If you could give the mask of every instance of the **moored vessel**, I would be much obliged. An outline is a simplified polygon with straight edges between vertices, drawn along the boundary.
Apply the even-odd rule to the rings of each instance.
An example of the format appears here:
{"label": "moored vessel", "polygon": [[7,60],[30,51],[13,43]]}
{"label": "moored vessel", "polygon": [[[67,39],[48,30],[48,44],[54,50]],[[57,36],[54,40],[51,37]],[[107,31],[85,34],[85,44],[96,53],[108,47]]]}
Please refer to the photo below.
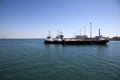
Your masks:
{"label": "moored vessel", "polygon": [[[47,39],[45,39],[44,43],[47,44],[61,44],[66,45],[64,44],[69,45],[104,45],[108,43],[109,41],[109,39],[105,37],[102,36],[100,32],[100,28],[99,31],[99,35],[93,38],[92,35],[92,31],[91,33],[92,29],[90,29],[90,36],[88,39],[87,35],[83,34],[85,35],[76,35],[75,38],[63,38],[65,37],[61,34],[63,33],[58,34],[55,38],[52,38],[50,35],[50,30],[49,33],[49,37],[48,35]],[[91,26],[91,23],[90,24]]]}
{"label": "moored vessel", "polygon": [[56,36],[56,38],[47,37],[47,39],[43,42],[46,44],[60,44],[73,45],[102,45],[107,44],[108,41],[109,43],[109,39],[107,39],[107,38],[100,35],[95,37],[96,38],[89,38],[86,36],[78,36],[78,35],[74,38],[63,38],[63,35],[60,35]]}

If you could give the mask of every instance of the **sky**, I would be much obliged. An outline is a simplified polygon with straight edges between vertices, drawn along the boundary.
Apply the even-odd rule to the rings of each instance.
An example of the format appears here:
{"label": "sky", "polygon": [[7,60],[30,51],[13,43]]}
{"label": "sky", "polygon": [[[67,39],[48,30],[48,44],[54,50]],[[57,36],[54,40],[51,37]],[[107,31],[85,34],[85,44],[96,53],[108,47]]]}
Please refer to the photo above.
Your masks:
{"label": "sky", "polygon": [[84,34],[84,25],[86,29],[86,35],[90,36],[90,21],[92,24],[92,37],[96,36],[98,35],[98,31],[99,27],[101,29],[101,33],[102,35],[107,37],[120,36],[120,0],[0,0],[0,38],[46,38],[50,29],[51,33],[51,34],[54,38],[57,34],[57,31],[62,32],[62,34],[66,37],[74,37],[76,33],[76,35],[80,34],[80,28],[81,30],[81,34]]}

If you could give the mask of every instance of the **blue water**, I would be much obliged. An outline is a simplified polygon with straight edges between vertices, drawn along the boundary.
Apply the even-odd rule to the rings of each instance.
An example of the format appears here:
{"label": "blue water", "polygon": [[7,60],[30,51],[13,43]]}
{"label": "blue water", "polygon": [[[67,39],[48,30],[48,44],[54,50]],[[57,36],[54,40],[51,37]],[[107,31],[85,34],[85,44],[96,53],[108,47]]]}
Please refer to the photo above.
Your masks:
{"label": "blue water", "polygon": [[120,42],[118,41],[111,41],[106,45],[101,46],[97,45],[50,45],[45,45],[43,39],[24,39],[18,40],[12,39],[14,40],[0,40],[0,80],[120,80]]}

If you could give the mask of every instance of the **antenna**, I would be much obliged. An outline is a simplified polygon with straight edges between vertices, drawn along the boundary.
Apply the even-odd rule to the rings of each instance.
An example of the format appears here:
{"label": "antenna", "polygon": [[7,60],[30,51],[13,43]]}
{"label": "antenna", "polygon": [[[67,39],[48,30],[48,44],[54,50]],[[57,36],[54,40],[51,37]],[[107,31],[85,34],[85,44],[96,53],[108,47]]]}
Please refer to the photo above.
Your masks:
{"label": "antenna", "polygon": [[92,36],[92,23],[90,21],[90,39]]}

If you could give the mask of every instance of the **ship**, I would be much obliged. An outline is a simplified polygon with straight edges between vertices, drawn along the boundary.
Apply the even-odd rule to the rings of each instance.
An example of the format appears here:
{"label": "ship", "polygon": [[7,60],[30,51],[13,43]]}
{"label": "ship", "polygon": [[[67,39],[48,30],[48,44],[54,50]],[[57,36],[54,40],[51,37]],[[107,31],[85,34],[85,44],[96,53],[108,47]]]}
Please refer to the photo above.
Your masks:
{"label": "ship", "polygon": [[100,28],[99,30],[99,35],[94,37],[91,37],[91,29],[90,32],[90,37],[87,37],[87,35],[77,35],[73,38],[64,38],[64,34],[63,36],[61,33],[59,34],[54,38],[53,39],[51,35],[49,30],[49,35],[47,37],[44,42],[46,44],[56,44],[69,45],[106,45],[109,41],[109,39],[105,37],[102,36],[100,32]]}

